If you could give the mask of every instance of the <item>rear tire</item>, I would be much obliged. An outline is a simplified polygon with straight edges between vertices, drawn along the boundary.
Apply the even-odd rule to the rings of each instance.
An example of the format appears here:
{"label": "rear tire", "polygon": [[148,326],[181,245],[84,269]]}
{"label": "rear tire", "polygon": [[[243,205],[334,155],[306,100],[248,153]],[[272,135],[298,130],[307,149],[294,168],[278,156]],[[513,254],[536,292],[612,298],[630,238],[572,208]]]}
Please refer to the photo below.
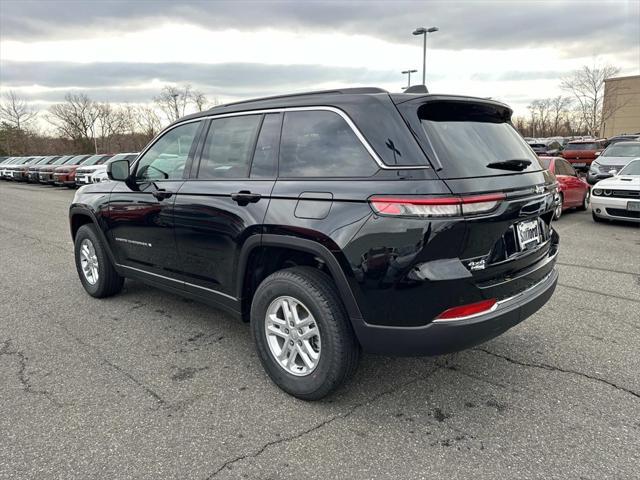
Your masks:
{"label": "rear tire", "polygon": [[121,291],[124,283],[124,278],[118,274],[110,260],[105,247],[92,224],[85,224],[79,228],[74,241],[74,247],[76,267],[80,280],[88,294],[97,298],[103,298],[111,296]]}
{"label": "rear tire", "polygon": [[561,192],[559,195],[559,202],[554,211],[554,220],[558,220],[562,215],[563,211],[563,204],[564,200],[563,195]]}
{"label": "rear tire", "polygon": [[[357,367],[360,350],[342,302],[330,277],[317,269],[310,267],[294,267],[275,272],[264,280],[256,290],[251,307],[251,329],[261,363],[272,381],[287,393],[304,400],[319,400],[335,390],[350,377]],[[313,350],[309,350],[310,341],[304,339],[315,328]],[[311,322],[311,327],[307,325],[297,328],[306,322]]]}

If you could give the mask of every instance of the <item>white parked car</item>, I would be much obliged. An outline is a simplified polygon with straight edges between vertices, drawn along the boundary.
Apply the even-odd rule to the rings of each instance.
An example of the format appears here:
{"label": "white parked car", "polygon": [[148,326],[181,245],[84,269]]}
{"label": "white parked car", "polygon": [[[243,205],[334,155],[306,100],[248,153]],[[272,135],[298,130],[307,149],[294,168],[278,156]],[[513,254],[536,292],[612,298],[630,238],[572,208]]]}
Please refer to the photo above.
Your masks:
{"label": "white parked car", "polygon": [[640,158],[636,158],[629,163],[612,177],[598,182],[592,189],[591,202],[592,214],[594,221],[599,222],[604,219],[640,222]]}
{"label": "white parked car", "polygon": [[76,171],[76,185],[79,186],[107,180],[106,170],[108,164],[116,160],[129,160],[131,163],[138,155],[138,153],[121,153],[116,155],[115,155],[109,159],[103,164],[83,167],[79,167]]}

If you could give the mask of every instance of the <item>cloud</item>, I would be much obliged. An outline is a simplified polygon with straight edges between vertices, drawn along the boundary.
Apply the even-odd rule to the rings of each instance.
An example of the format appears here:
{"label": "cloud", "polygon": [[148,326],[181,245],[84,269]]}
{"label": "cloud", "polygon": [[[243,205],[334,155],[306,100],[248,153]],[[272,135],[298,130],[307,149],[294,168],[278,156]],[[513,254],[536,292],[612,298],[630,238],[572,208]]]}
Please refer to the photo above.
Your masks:
{"label": "cloud", "polygon": [[288,1],[225,1],[217,2],[160,0],[135,2],[62,0],[56,1],[3,0],[0,28],[5,39],[31,39],[59,37],[89,36],[106,30],[127,31],[154,27],[163,22],[182,22],[198,25],[211,30],[234,29],[251,31],[268,28],[279,30],[340,32],[349,34],[364,33],[389,41],[414,45],[417,40],[410,33],[419,23],[439,26],[442,30],[430,38],[440,48],[450,49],[471,48],[509,48],[531,46],[552,46],[560,49],[606,51],[637,49],[640,38],[640,3],[633,0],[592,2],[560,1],[479,2],[470,0],[417,2],[411,1],[292,2]]}
{"label": "cloud", "polygon": [[98,63],[40,62],[17,62],[5,61],[0,63],[0,81],[4,89],[18,88],[30,98],[48,101],[60,101],[67,91],[85,91],[97,100],[119,102],[149,101],[167,83],[191,84],[209,95],[241,98],[306,89],[311,85],[320,85],[328,83],[373,85],[398,81],[398,73],[394,71],[322,66],[318,65],[274,65],[247,63],[202,64],[182,63],[128,63],[120,62]]}

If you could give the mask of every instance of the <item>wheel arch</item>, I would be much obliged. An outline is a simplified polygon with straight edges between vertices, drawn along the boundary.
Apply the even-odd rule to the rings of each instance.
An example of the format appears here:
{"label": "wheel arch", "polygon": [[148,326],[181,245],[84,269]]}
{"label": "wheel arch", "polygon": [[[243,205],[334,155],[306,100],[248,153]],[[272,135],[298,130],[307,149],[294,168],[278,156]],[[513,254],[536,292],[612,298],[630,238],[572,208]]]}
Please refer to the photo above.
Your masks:
{"label": "wheel arch", "polygon": [[95,229],[106,250],[110,260],[114,265],[117,263],[111,250],[110,246],[94,212],[88,208],[76,205],[72,205],[69,212],[70,231],[73,242],[80,227],[87,224],[91,224],[95,226]]}
{"label": "wheel arch", "polygon": [[335,254],[323,245],[308,239],[284,235],[270,234],[263,234],[249,238],[245,243],[239,257],[238,268],[238,281],[236,287],[237,298],[241,299],[243,304],[250,301],[247,295],[247,282],[251,281],[250,275],[254,266],[263,260],[260,256],[272,249],[281,249],[288,252],[311,255],[322,262],[334,282],[339,295],[353,324],[362,322],[362,315],[344,270]]}

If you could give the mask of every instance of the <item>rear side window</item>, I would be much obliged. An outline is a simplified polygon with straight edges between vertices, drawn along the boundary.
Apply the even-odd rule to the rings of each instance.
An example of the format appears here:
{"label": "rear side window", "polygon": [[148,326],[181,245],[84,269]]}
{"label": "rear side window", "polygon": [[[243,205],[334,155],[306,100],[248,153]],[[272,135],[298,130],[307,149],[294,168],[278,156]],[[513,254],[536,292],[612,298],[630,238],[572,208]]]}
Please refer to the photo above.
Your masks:
{"label": "rear side window", "polygon": [[374,161],[350,127],[340,115],[330,111],[300,111],[286,113],[283,124],[280,150],[279,177],[362,177],[374,175],[378,168]]}
{"label": "rear side window", "polygon": [[221,118],[212,120],[203,150],[197,177],[201,179],[244,178],[248,177],[251,159],[262,115],[248,115],[242,116]]}
{"label": "rear side window", "polygon": [[[463,178],[521,173],[542,170],[537,157],[511,124],[508,110],[494,105],[466,102],[434,101],[423,104],[417,112],[426,135],[444,169],[440,174],[443,178]],[[526,160],[532,162],[521,172],[500,168],[499,164],[511,160]]]}

